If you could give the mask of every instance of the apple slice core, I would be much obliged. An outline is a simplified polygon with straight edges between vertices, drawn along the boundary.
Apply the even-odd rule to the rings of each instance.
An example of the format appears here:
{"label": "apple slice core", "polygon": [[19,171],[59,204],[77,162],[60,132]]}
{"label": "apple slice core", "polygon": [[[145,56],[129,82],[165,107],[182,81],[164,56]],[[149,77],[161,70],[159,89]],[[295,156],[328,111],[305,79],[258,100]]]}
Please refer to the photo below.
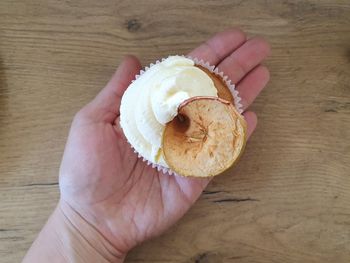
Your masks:
{"label": "apple slice core", "polygon": [[212,97],[193,97],[183,102],[178,109],[178,114],[173,120],[166,124],[162,140],[162,147],[165,159],[170,169],[183,176],[200,177],[208,177],[220,174],[229,168],[236,162],[243,151],[246,139],[246,122],[231,103],[220,98]]}

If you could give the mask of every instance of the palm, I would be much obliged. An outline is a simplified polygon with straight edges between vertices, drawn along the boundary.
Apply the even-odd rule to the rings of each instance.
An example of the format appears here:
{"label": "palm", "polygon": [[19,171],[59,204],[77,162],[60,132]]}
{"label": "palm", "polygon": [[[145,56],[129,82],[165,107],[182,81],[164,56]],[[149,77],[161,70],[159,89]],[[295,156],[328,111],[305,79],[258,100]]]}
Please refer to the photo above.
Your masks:
{"label": "palm", "polygon": [[[105,235],[115,242],[133,246],[137,243],[160,233],[182,216],[197,198],[208,180],[188,179],[166,175],[146,165],[131,149],[117,125],[101,122],[95,122],[88,120],[73,121],[73,124],[62,164],[60,182],[63,199],[68,201],[74,209],[87,216],[96,218],[101,217],[104,221],[115,222],[106,229],[103,225]],[[122,238],[119,229],[124,229],[127,227],[129,233]],[[132,230],[128,225],[132,222]],[[108,213],[104,212],[108,206]]]}
{"label": "palm", "polygon": [[[140,69],[139,62],[134,58],[129,58],[120,68],[104,90],[91,103],[81,110],[73,122],[62,163],[60,173],[60,183],[62,198],[68,203],[117,247],[126,251],[140,242],[146,239],[159,234],[179,219],[193,204],[209,181],[205,179],[192,179],[166,175],[148,166],[141,160],[137,156],[129,146],[118,124],[119,106],[121,95],[134,76]],[[266,83],[268,79],[268,72],[260,66],[256,67],[268,53],[268,45],[262,40],[251,40],[235,51],[238,60],[235,64],[234,56],[227,56],[245,41],[244,36],[240,31],[231,30],[220,34],[193,51],[190,55],[201,58],[220,67],[235,83],[242,79],[239,87],[245,109],[249,105]],[[256,119],[254,113],[248,112],[244,114],[248,124],[248,133],[252,132],[256,124]],[[259,44],[262,53],[250,58],[245,67],[239,59],[251,56],[250,52],[255,52]],[[227,71],[228,68],[240,73],[232,76]],[[220,46],[221,50],[213,50],[214,45]],[[253,85],[248,92],[244,87]]]}

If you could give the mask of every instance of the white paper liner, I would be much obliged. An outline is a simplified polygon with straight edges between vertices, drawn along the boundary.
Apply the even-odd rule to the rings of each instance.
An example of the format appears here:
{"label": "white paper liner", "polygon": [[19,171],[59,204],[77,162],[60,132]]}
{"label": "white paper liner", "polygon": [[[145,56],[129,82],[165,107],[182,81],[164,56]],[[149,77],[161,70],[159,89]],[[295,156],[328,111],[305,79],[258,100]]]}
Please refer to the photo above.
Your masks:
{"label": "white paper liner", "polygon": [[[239,93],[235,88],[235,86],[228,77],[223,72],[219,71],[216,67],[201,59],[201,60],[189,56],[179,55],[170,55],[173,56],[179,56],[187,58],[192,60],[195,64],[195,65],[199,65],[207,69],[212,73],[221,77],[224,81],[226,85],[229,89],[234,99],[234,104],[237,110],[241,115],[243,111],[243,107],[241,103],[241,98],[239,97]],[[145,158],[137,152],[135,148],[129,143],[129,144],[133,150],[143,162],[146,162],[146,164],[164,173],[165,174],[173,175],[178,176],[182,176],[168,168],[158,164],[153,163]],[[134,80],[130,81],[133,82],[137,79],[150,68],[156,64],[158,64],[168,58],[162,58],[161,60],[157,60],[155,63],[151,63],[150,65],[145,67],[144,70],[140,70],[140,73],[136,75]]]}

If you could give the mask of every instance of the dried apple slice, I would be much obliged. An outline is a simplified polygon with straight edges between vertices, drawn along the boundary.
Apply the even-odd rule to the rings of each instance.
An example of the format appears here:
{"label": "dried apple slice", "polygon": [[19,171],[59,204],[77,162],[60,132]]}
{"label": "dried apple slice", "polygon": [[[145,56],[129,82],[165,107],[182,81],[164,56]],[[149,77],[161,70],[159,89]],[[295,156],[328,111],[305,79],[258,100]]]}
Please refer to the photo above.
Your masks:
{"label": "dried apple slice", "polygon": [[234,98],[231,92],[224,81],[220,76],[214,74],[204,67],[199,65],[196,65],[196,67],[197,67],[206,73],[212,80],[216,88],[218,93],[218,97],[225,100],[230,102],[234,102]]}
{"label": "dried apple slice", "polygon": [[167,123],[163,134],[162,143],[162,147],[165,160],[170,169],[183,176],[202,177],[208,177],[217,175],[223,172],[232,166],[239,157],[242,152],[245,145],[246,135],[246,123],[244,119],[230,102],[216,97],[193,97],[183,102],[179,107],[178,114],[171,122]]}

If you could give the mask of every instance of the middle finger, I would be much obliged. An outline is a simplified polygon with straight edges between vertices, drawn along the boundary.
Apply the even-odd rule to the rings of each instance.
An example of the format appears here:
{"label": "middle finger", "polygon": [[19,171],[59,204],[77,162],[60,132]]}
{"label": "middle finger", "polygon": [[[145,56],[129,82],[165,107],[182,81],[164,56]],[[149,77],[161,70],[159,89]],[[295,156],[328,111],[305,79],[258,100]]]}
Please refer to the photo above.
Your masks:
{"label": "middle finger", "polygon": [[223,60],[218,66],[219,71],[224,72],[232,82],[236,84],[238,82],[250,71],[259,64],[269,55],[270,51],[270,47],[268,43],[263,39],[259,37],[256,37],[249,40]]}

